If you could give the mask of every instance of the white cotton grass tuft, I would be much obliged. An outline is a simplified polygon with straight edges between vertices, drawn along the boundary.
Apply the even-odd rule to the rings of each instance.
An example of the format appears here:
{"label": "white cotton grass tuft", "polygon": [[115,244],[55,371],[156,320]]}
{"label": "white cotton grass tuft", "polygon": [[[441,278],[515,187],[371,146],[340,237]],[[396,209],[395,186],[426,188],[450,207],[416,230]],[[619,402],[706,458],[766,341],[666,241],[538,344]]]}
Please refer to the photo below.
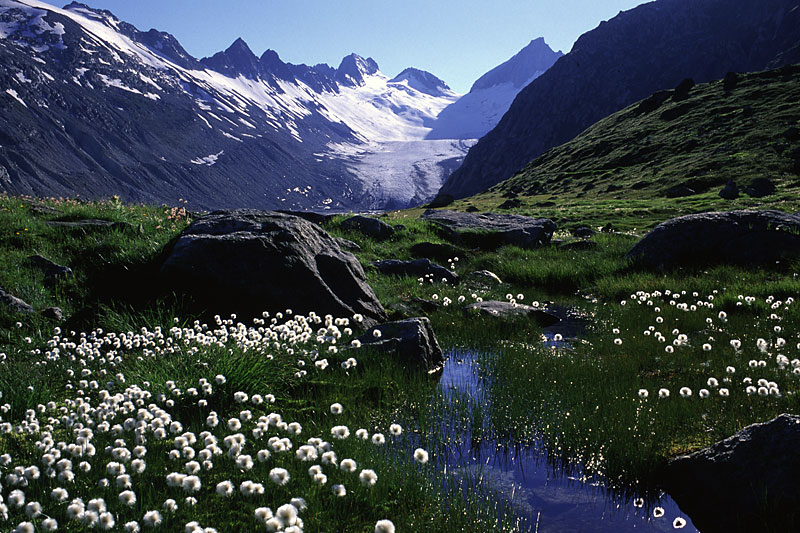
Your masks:
{"label": "white cotton grass tuft", "polygon": [[420,464],[426,464],[429,459],[429,455],[427,451],[422,448],[417,448],[413,454],[414,460]]}
{"label": "white cotton grass tuft", "polygon": [[331,414],[335,415],[339,415],[342,414],[343,410],[343,406],[339,403],[335,403],[331,404],[330,409]]}
{"label": "white cotton grass tuft", "polygon": [[395,528],[394,523],[387,519],[383,519],[378,521],[375,526],[374,533],[395,533]]}

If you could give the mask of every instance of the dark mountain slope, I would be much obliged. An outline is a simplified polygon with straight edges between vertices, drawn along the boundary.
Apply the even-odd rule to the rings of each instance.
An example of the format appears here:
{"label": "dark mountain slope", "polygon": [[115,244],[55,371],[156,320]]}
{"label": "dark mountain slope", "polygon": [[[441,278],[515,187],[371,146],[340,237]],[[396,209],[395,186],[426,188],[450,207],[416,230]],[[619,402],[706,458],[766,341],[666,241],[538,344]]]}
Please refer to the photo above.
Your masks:
{"label": "dark mountain slope", "polygon": [[675,91],[662,91],[598,122],[569,142],[547,151],[514,176],[490,189],[486,196],[513,192],[520,196],[555,195],[559,198],[589,196],[595,197],[652,198],[665,196],[676,187],[687,187],[679,193],[691,196],[688,188],[697,193],[719,191],[729,179],[733,179],[741,189],[756,178],[770,178],[779,188],[800,186],[800,64],[775,70],[736,76],[730,74],[726,79],[693,87],[686,94]]}
{"label": "dark mountain slope", "polygon": [[570,140],[594,122],[656,91],[675,87],[683,78],[691,77],[698,83],[718,79],[730,71],[754,71],[800,61],[800,0],[658,0],[622,13],[579,38],[571,51],[521,92],[499,124],[471,149],[461,168],[451,175],[440,191],[459,198],[485,190],[508,177],[548,149]]}

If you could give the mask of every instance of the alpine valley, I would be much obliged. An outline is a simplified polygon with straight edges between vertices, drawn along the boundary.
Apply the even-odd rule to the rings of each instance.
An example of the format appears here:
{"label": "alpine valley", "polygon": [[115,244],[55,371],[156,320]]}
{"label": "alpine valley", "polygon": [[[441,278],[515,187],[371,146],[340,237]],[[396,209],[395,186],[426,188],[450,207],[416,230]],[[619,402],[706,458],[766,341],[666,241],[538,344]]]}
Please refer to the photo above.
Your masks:
{"label": "alpine valley", "polygon": [[560,57],[539,38],[506,63],[481,78],[463,99],[433,74],[409,67],[392,79],[382,73],[374,60],[350,54],[337,67],[296,65],[283,62],[275,51],[267,50],[258,58],[241,38],[225,50],[200,60],[191,56],[172,35],[152,29],[145,33],[105,11],[74,3],[60,9],[36,0],[0,0],[0,192],[43,196],[122,197],[125,201],[176,203],[180,198],[197,208],[241,207],[330,210],[400,208],[431,199],[477,139],[496,125],[516,95],[529,82],[544,72]]}

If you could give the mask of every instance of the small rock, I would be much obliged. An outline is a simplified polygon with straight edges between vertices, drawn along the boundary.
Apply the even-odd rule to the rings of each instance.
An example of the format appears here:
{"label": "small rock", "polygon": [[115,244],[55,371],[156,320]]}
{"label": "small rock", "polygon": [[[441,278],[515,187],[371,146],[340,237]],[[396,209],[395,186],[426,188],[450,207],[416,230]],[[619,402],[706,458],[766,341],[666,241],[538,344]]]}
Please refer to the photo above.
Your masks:
{"label": "small rock", "polygon": [[800,500],[800,486],[797,482],[797,473],[800,469],[800,416],[783,414],[768,422],[750,425],[732,436],[702,450],[670,460],[663,473],[663,485],[681,508],[689,515],[697,528],[703,532],[800,531],[800,514],[797,510],[797,504]]}
{"label": "small rock", "polygon": [[677,185],[667,189],[664,193],[665,197],[670,198],[675,198],[691,196],[696,194],[696,191],[684,185]]}
{"label": "small rock", "polygon": [[368,236],[377,240],[386,240],[390,238],[394,235],[395,231],[393,227],[380,220],[370,217],[360,215],[356,215],[344,221],[341,225],[343,229],[354,231],[358,231]]}
{"label": "small rock", "polygon": [[590,238],[597,232],[591,228],[587,226],[581,226],[572,230],[572,235],[579,238]]}
{"label": "small rock", "polygon": [[518,198],[512,198],[507,200],[498,206],[499,209],[512,209],[521,207],[522,203]]}
{"label": "small rock", "polygon": [[734,72],[728,72],[725,76],[723,80],[723,89],[725,92],[729,92],[736,88],[738,84],[738,74]]}
{"label": "small rock", "polygon": [[445,244],[426,242],[420,242],[410,247],[409,252],[413,257],[434,259],[440,261],[447,261],[465,253],[463,249],[454,246],[450,244]]}
{"label": "small rock", "polygon": [[72,269],[68,267],[60,265],[40,255],[28,256],[28,261],[34,266],[42,271],[45,275],[47,281],[51,282],[61,278],[69,277],[73,275]]}
{"label": "small rock", "polygon": [[755,198],[760,198],[774,194],[776,192],[776,188],[773,182],[767,178],[756,178],[744,189],[744,193]]}
{"label": "small rock", "polygon": [[471,271],[466,277],[468,282],[475,285],[486,286],[498,286],[502,284],[502,280],[494,273],[488,270]]}
{"label": "small rock", "polygon": [[673,100],[678,101],[685,100],[688,96],[691,90],[695,86],[695,82],[690,78],[685,78],[675,87],[673,95]]}
{"label": "small rock", "polygon": [[18,313],[29,314],[34,313],[34,308],[24,301],[0,288],[0,303],[8,307],[13,312]]}
{"label": "small rock", "polygon": [[423,258],[409,261],[403,261],[394,259],[379,261],[371,263],[377,270],[383,274],[402,276],[409,276],[417,278],[432,275],[435,282],[439,282],[445,279],[449,283],[454,284],[458,283],[459,276],[450,270],[440,265],[433,263],[428,258]]}
{"label": "small rock", "polygon": [[560,318],[544,309],[522,304],[512,304],[511,302],[497,301],[485,301],[472,303],[463,308],[463,312],[467,315],[478,314],[482,316],[502,318],[504,319],[521,317],[533,319],[542,327],[546,327],[551,326],[559,322]]}
{"label": "small rock", "polygon": [[[378,351],[392,357],[396,357],[411,368],[424,370],[429,373],[439,371],[444,365],[443,354],[432,329],[430,321],[427,317],[416,317],[377,325],[359,338],[362,348],[367,348]],[[376,330],[380,332],[379,336],[374,335]]]}
{"label": "small rock", "polygon": [[42,310],[41,313],[42,316],[59,322],[63,320],[63,311],[58,307],[49,307]]}
{"label": "small rock", "polygon": [[467,207],[465,211],[469,213],[475,213],[480,211],[476,206],[472,205],[471,205]]}
{"label": "small rock", "polygon": [[738,187],[733,179],[729,179],[725,186],[720,191],[718,195],[724,199],[731,200],[738,199],[739,193]]}

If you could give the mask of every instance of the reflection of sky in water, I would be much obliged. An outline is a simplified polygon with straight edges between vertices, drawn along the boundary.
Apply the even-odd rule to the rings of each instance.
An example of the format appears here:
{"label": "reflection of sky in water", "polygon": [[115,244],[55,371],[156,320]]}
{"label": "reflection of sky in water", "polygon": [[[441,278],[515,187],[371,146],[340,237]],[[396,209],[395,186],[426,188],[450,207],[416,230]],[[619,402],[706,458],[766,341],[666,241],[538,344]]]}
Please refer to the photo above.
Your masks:
{"label": "reflection of sky in water", "polygon": [[[472,442],[469,435],[464,435],[460,443],[450,445],[447,470],[454,476],[466,474],[496,494],[498,499],[511,504],[516,512],[529,520],[533,531],[540,533],[555,532],[592,532],[667,531],[697,532],[691,521],[668,495],[664,495],[656,502],[637,509],[629,499],[618,503],[605,494],[602,485],[589,479],[580,480],[580,475],[569,477],[554,471],[547,465],[544,453],[531,448],[505,447],[485,438],[481,443]],[[446,395],[455,390],[466,394],[479,401],[485,401],[481,383],[475,372],[478,363],[470,352],[453,352],[448,359],[440,383]],[[547,345],[557,347],[564,344],[553,340],[554,331],[545,331]],[[683,517],[688,522],[682,530],[673,529],[673,519]],[[653,518],[653,507],[661,506],[665,512],[662,518]]]}

